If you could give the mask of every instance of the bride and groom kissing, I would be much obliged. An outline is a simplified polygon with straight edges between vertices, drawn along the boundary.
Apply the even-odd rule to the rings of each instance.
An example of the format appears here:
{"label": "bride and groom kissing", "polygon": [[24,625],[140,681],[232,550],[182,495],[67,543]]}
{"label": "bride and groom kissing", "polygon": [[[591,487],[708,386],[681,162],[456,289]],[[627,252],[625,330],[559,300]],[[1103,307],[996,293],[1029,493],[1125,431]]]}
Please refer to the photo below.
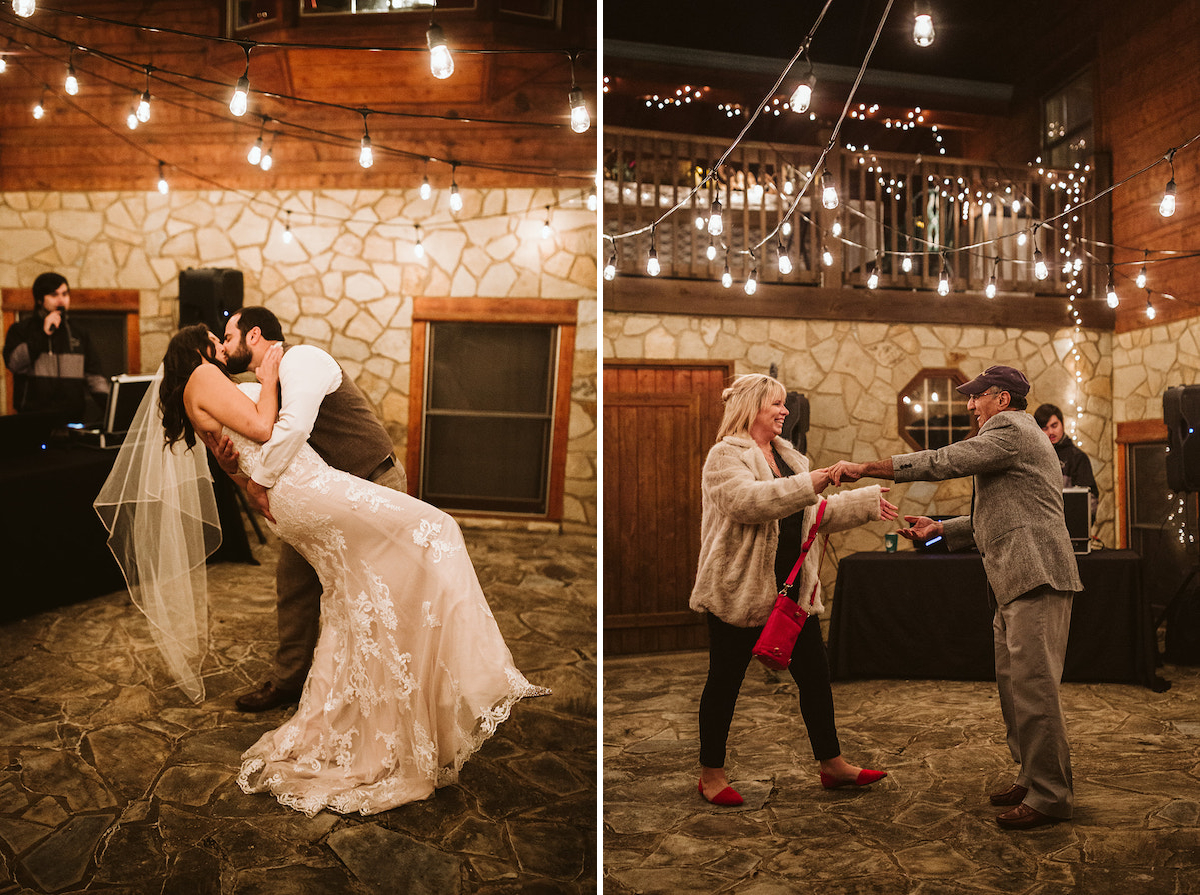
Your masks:
{"label": "bride and groom kissing", "polygon": [[[464,762],[493,733],[519,699],[549,692],[528,682],[515,666],[483,594],[457,524],[450,516],[404,492],[405,478],[393,459],[391,440],[365,397],[331,356],[312,345],[285,346],[279,321],[264,307],[248,307],[230,317],[222,340],[201,324],[180,329],[167,347],[156,397],[162,416],[143,405],[135,424],[149,432],[126,441],[141,457],[126,462],[153,468],[128,500],[143,507],[147,491],[172,494],[179,489],[146,487],[145,482],[197,480],[195,441],[205,444],[282,540],[277,572],[279,643],[273,675],[260,689],[237,699],[238,709],[255,712],[298,701],[296,714],[244,752],[237,782],[246,793],[269,791],[283,804],[312,815],[323,809],[370,814],[431,796],[435,788],[455,781]],[[193,566],[199,550],[193,546],[174,562],[176,577],[142,565],[164,562],[165,530],[212,528],[211,514],[201,481],[199,501],[183,501],[156,530],[131,535],[138,571],[127,575],[135,601],[145,610],[189,590],[179,567]],[[150,615],[160,648],[192,639],[207,617],[185,605]],[[253,371],[258,382],[237,384],[230,374]],[[186,691],[197,701],[204,695],[201,678]],[[194,654],[169,666],[200,665]],[[183,541],[211,543],[201,530]],[[158,630],[170,626],[184,629],[179,637]],[[145,450],[155,440],[164,450]],[[177,467],[164,474],[158,464]],[[155,528],[134,522],[131,529]]]}

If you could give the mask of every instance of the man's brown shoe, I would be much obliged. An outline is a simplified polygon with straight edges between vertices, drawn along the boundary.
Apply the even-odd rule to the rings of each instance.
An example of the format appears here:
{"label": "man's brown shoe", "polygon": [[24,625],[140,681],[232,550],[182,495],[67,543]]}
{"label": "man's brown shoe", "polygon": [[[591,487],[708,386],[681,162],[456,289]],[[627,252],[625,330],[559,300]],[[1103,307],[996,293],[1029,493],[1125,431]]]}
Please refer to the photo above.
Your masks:
{"label": "man's brown shoe", "polygon": [[1028,793],[1028,788],[1014,784],[1007,789],[989,794],[990,803],[996,806],[1013,806],[1020,805]]}
{"label": "man's brown shoe", "polygon": [[1016,830],[1026,830],[1059,822],[1065,819],[1046,815],[1029,806],[1022,803],[1016,807],[997,816],[996,821],[1002,828]]}
{"label": "man's brown shoe", "polygon": [[269,680],[260,689],[243,695],[235,700],[235,706],[240,710],[246,712],[260,712],[272,709],[283,705],[294,704],[299,701],[300,691],[278,688]]}

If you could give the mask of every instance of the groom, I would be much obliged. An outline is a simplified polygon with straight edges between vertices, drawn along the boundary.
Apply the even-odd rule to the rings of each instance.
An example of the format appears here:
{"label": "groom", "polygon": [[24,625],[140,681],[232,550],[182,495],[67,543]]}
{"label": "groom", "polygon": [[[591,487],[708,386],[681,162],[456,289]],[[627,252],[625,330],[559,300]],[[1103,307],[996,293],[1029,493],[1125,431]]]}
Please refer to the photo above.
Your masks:
{"label": "groom", "polygon": [[[270,440],[265,443],[245,490],[254,507],[270,520],[269,490],[306,441],[332,467],[402,492],[406,490],[405,471],[394,461],[392,441],[363,394],[328,353],[312,345],[287,346],[279,367],[280,409]],[[278,647],[272,676],[257,690],[240,696],[234,704],[242,711],[257,712],[297,702],[310,666],[319,631],[321,585],[315,570],[289,545],[282,542],[277,568]],[[262,307],[247,307],[230,317],[223,334],[228,370],[234,374],[256,370],[271,343],[284,341],[281,325],[273,313]],[[237,470],[237,454],[227,436],[218,444],[208,444],[226,473]]]}

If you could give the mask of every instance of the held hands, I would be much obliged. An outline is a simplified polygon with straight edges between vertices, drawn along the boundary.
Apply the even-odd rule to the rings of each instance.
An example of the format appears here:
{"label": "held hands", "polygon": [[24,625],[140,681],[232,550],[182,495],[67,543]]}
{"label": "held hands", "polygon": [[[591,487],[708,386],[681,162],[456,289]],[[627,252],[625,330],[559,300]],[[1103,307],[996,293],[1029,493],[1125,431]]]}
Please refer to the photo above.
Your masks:
{"label": "held hands", "polygon": [[907,515],[903,517],[910,527],[899,529],[897,533],[910,541],[925,540],[936,535],[941,535],[945,532],[942,521],[936,521],[924,516],[911,516]]}
{"label": "held hands", "polygon": [[838,485],[857,481],[863,476],[865,465],[844,460],[836,463],[827,469],[833,484]]}
{"label": "held hands", "polygon": [[276,521],[270,512],[268,494],[268,490],[258,483],[250,479],[246,485],[246,491],[248,499],[252,507],[272,523]]}
{"label": "held hands", "polygon": [[880,503],[881,520],[890,521],[898,518],[899,512],[899,508],[883,497],[883,493],[889,492],[890,488],[881,488]]}
{"label": "held hands", "polygon": [[275,387],[278,382],[278,371],[283,352],[283,346],[282,342],[276,342],[269,347],[264,355],[255,372],[257,380],[266,387]]}

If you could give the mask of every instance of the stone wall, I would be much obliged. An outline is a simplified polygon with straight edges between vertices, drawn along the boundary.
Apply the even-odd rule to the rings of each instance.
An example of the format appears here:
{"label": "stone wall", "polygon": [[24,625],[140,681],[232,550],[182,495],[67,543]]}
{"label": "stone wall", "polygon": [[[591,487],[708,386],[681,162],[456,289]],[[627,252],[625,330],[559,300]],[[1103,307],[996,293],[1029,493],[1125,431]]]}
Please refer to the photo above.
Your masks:
{"label": "stone wall", "polygon": [[[574,299],[579,302],[564,521],[594,529],[596,518],[596,316],[595,214],[582,207],[579,190],[463,190],[464,208],[456,217],[448,213],[444,191],[423,202],[414,190],[328,190],[287,192],[189,192],[5,193],[0,196],[0,286],[27,288],[41,271],[58,270],[76,287],[138,289],[141,293],[142,370],[154,371],[177,324],[178,272],[189,267],[238,268],[245,274],[245,304],[263,304],[277,314],[290,338],[330,350],[376,404],[403,459],[408,415],[412,306],[413,296]],[[552,206],[553,237],[543,240],[541,233],[547,206]],[[424,259],[415,257],[416,222],[420,224]],[[288,222],[293,239],[283,239]]]}
{"label": "stone wall", "polygon": [[1193,318],[1118,334],[1113,339],[1113,395],[1114,417],[1117,421],[1163,420],[1162,396],[1167,387],[1200,383],[1200,319]]}
{"label": "stone wall", "polygon": [[[868,460],[912,450],[898,435],[897,393],[923,368],[957,368],[970,378],[996,362],[1020,367],[1032,381],[1031,409],[1046,401],[1066,408],[1077,395],[1084,409],[1076,441],[1090,457],[1100,490],[1097,532],[1106,545],[1115,546],[1113,472],[1112,334],[1084,329],[1079,335],[1078,360],[1073,357],[1074,333],[1070,327],[1052,332],[963,326],[908,325],[727,317],[722,318],[605,313],[603,324],[604,358],[733,359],[736,372],[766,372],[775,363],[782,382],[810,398],[809,457],[816,466],[824,466],[843,458]],[[889,497],[906,514],[955,514],[969,511],[971,490],[969,478],[946,482],[894,485]],[[829,538],[838,555],[883,548],[883,535],[893,527],[878,523]],[[1081,385],[1076,387],[1074,369],[1081,371]]]}

